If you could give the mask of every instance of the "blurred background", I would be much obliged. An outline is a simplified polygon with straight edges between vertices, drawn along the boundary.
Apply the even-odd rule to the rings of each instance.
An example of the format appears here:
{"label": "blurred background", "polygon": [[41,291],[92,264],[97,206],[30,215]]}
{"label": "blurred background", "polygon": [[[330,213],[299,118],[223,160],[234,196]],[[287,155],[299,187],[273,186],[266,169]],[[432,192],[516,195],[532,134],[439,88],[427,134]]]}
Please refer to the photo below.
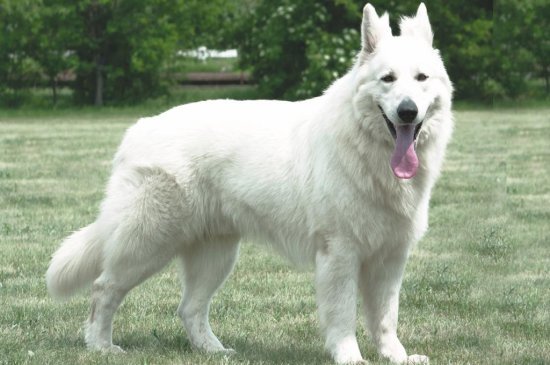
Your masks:
{"label": "blurred background", "polygon": [[[363,0],[5,0],[0,0],[0,108],[51,107],[71,107],[75,105],[126,105],[160,100],[164,103],[177,104],[194,99],[218,97],[302,99],[318,95],[335,79],[348,70],[360,46],[360,22]],[[435,46],[440,50],[456,90],[456,99],[476,103],[489,103],[527,100],[545,104],[549,100],[550,54],[550,0],[469,0],[426,0],[435,36]],[[419,0],[371,0],[379,13],[388,11],[396,34],[399,16],[415,14]]]}

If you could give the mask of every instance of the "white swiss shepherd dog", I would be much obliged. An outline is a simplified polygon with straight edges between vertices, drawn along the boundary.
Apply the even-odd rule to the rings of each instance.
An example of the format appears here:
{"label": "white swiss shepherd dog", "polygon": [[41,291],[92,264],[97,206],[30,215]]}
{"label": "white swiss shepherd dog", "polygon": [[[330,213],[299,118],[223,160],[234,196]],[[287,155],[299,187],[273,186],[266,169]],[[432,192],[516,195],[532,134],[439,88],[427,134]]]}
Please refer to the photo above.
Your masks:
{"label": "white swiss shepherd dog", "polygon": [[387,13],[379,17],[371,4],[365,5],[362,24],[362,48],[351,70],[327,89],[322,96],[298,102],[217,100],[182,105],[154,117],[141,119],[128,130],[116,154],[112,173],[97,221],[69,236],[53,257],[46,276],[49,291],[54,297],[65,298],[93,282],[90,314],[84,339],[90,349],[119,352],[123,351],[112,343],[113,316],[127,293],[175,258],[181,263],[184,294],[177,311],[193,347],[208,352],[233,352],[221,344],[209,325],[208,314],[212,297],[229,275],[236,261],[240,241],[266,242],[296,265],[314,265],[318,314],[326,345],[336,364],[364,362],[356,338],[357,296],[362,297],[368,330],[381,356],[395,363],[428,363],[426,355],[408,355],[397,335],[399,293],[408,253],[427,229],[430,194],[440,170],[453,127],[451,111],[452,86],[437,49],[432,49],[432,32],[425,5],[421,3],[415,16],[401,19],[399,36],[392,36]]}

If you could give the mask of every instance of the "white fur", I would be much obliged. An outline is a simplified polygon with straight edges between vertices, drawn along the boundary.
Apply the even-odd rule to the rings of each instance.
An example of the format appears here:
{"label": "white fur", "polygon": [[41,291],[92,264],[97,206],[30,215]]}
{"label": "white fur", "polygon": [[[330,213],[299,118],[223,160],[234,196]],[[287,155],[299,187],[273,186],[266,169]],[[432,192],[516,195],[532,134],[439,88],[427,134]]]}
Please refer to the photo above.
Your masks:
{"label": "white fur", "polygon": [[[380,20],[371,5],[366,5],[363,34],[371,34],[351,71],[335,83],[320,97],[298,102],[268,101],[209,101],[180,106],[154,117],[142,119],[128,130],[114,160],[113,170],[99,217],[94,223],[68,238],[54,256],[47,274],[48,287],[52,295],[65,297],[93,281],[92,306],[86,334],[87,345],[94,350],[121,351],[111,340],[113,315],[128,291],[159,270],[175,257],[181,262],[184,275],[184,294],[178,311],[193,346],[208,352],[228,351],[213,334],[208,322],[210,300],[229,274],[237,257],[239,239],[267,243],[298,265],[314,265],[320,323],[326,340],[326,347],[337,363],[361,362],[362,358],[356,339],[356,299],[359,294],[363,299],[368,329],[381,355],[397,363],[427,363],[427,357],[419,355],[408,356],[396,335],[399,292],[408,251],[426,231],[430,193],[438,175],[452,130],[451,103],[452,87],[438,53],[416,32],[396,38],[386,33],[387,16]],[[378,107],[382,107],[392,122],[397,120],[396,108],[406,96],[418,105],[418,120],[424,122],[416,145],[421,166],[413,180],[399,180],[392,173],[389,164],[394,142]],[[393,72],[397,79],[390,85],[380,80],[386,72]],[[414,79],[420,71],[430,77],[422,83]]]}

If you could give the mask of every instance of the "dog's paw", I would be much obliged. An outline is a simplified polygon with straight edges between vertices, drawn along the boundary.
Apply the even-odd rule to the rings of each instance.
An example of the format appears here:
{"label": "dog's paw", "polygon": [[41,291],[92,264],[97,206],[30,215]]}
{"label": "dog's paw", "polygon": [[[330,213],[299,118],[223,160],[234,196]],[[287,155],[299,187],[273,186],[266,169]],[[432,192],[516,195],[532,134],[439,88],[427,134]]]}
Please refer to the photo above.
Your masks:
{"label": "dog's paw", "polygon": [[368,364],[368,362],[363,359],[360,354],[345,353],[345,354],[341,353],[333,357],[336,364],[342,365],[345,364]]}
{"label": "dog's paw", "polygon": [[427,357],[428,356],[415,354],[413,355],[408,356],[406,364],[409,365],[414,365],[418,364],[425,365],[429,365],[429,358]]}
{"label": "dog's paw", "polygon": [[222,354],[221,355],[229,357],[235,355],[237,353],[236,350],[235,350],[231,348],[226,348],[218,353]]}
{"label": "dog's paw", "polygon": [[331,348],[331,353],[334,360],[337,364],[365,364],[359,349],[355,336],[349,336],[338,341],[336,345],[332,347],[327,346],[327,348]]}

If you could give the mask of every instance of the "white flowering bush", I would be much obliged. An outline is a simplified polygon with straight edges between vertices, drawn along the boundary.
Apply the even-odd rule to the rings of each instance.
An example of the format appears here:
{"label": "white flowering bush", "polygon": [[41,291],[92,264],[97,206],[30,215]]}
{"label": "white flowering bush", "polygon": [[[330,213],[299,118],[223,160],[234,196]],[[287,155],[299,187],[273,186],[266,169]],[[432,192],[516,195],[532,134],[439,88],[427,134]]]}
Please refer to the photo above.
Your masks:
{"label": "white flowering bush", "polygon": [[295,95],[299,98],[305,98],[318,95],[333,81],[346,73],[351,66],[358,51],[358,46],[360,43],[360,35],[358,31],[354,29],[346,28],[339,34],[332,34],[324,32],[314,40],[308,41],[306,49],[306,58],[308,62],[308,67],[302,74],[301,82],[297,86],[295,90]]}

